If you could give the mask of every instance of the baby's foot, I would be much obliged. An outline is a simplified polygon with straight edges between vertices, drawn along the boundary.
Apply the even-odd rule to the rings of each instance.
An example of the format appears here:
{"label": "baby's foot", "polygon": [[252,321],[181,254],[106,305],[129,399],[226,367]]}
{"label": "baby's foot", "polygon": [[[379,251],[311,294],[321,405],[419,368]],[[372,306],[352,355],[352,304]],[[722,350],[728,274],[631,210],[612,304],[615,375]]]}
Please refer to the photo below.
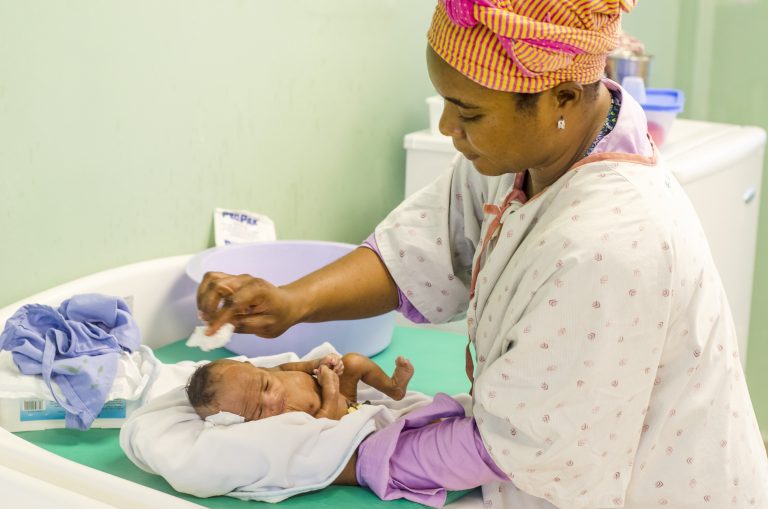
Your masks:
{"label": "baby's foot", "polygon": [[396,367],[391,378],[395,389],[393,399],[398,400],[402,399],[405,395],[409,383],[414,373],[414,369],[413,366],[409,360],[401,356],[396,359]]}

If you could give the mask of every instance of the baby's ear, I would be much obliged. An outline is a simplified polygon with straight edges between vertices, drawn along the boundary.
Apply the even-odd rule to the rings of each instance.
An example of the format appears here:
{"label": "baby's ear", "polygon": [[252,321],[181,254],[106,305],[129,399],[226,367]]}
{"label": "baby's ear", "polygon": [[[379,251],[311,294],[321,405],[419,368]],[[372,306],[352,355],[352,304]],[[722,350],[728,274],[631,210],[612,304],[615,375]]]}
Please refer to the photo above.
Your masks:
{"label": "baby's ear", "polygon": [[200,418],[204,420],[209,416],[217,412],[212,412],[210,408],[206,407],[193,407],[193,408]]}

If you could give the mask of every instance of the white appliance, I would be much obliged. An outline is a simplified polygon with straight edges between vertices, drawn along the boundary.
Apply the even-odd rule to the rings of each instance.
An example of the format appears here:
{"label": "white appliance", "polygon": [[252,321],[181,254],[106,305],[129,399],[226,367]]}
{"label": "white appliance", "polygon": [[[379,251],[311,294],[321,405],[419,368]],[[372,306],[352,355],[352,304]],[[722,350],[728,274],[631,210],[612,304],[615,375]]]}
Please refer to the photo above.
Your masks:
{"label": "white appliance", "polygon": [[[688,194],[702,222],[732,310],[739,341],[742,365],[746,366],[746,359],[757,234],[757,225],[766,136],[765,131],[760,128],[677,119],[661,152],[674,170],[676,176]],[[424,130],[406,135],[404,143],[407,152],[406,161],[405,196],[408,196],[448,170],[456,152],[450,138]]]}

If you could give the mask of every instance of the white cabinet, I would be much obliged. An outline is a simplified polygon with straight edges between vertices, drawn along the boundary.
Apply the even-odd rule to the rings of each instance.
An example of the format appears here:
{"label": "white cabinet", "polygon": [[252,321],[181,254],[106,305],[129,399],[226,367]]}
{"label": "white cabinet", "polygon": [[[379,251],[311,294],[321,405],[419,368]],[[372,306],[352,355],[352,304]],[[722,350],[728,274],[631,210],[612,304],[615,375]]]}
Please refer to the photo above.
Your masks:
{"label": "white cabinet", "polygon": [[[746,362],[747,344],[756,246],[757,226],[766,134],[759,128],[677,119],[661,152],[689,196],[701,220],[725,288],[732,311],[738,336],[742,363]],[[432,134],[426,130],[406,135],[404,144],[407,152],[406,163],[405,196],[410,195],[449,169],[452,159],[457,155],[450,138]]]}

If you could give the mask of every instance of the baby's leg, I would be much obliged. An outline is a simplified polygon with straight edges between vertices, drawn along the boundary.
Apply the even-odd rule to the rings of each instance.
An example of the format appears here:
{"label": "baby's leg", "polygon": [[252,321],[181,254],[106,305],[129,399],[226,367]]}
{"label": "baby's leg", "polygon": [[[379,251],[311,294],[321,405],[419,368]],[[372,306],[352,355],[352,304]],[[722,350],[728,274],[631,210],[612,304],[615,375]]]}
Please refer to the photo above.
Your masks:
{"label": "baby's leg", "polygon": [[386,374],[377,364],[367,357],[354,353],[343,355],[344,371],[340,378],[340,391],[348,397],[356,400],[357,384],[359,380],[382,392],[394,400],[399,400],[403,398],[406,392],[408,384],[414,373],[414,369],[410,361],[401,356],[396,359],[396,367],[391,377]]}

